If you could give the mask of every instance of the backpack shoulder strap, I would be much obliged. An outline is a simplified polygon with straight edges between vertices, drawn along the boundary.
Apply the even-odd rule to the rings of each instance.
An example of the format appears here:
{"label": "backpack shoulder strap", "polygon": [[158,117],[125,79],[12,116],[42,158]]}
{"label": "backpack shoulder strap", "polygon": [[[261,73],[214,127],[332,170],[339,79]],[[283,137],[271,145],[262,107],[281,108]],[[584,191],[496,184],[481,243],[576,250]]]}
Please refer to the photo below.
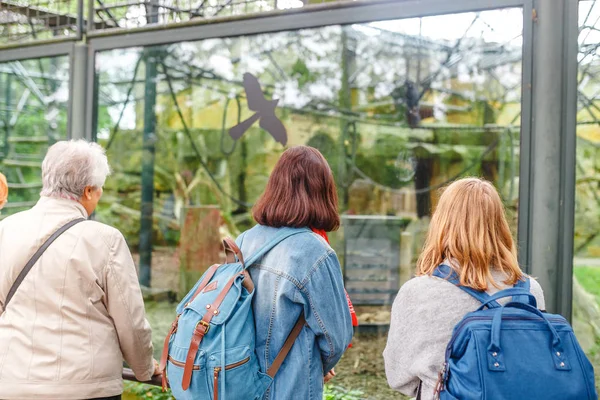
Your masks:
{"label": "backpack shoulder strap", "polygon": [[[523,279],[518,281],[517,282],[513,287],[516,288],[520,288],[525,290],[530,293],[530,279],[529,277],[524,275]],[[529,300],[527,296],[513,296],[512,300],[515,301],[525,303],[529,303]]]}
{"label": "backpack shoulder strap", "polygon": [[274,378],[294,344],[294,343],[300,334],[306,321],[303,312],[298,319],[294,327],[290,333],[284,344],[282,348],[267,371],[267,375],[268,375],[272,378]]}
{"label": "backpack shoulder strap", "polygon": [[80,218],[71,221],[64,225],[51,235],[36,252],[27,263],[11,287],[9,291],[3,307],[5,311],[8,304],[27,275],[32,268],[41,256],[46,250],[56,239],[73,226],[86,220],[85,218]]}
{"label": "backpack shoulder strap", "polygon": [[[441,264],[434,270],[433,275],[442,279],[444,279],[455,285],[457,287],[470,295],[482,303],[488,302],[490,297],[487,293],[480,291],[467,287],[460,285],[460,281],[458,275],[449,265]],[[488,303],[488,307],[491,308],[500,307],[500,304],[496,301],[492,301]]]}
{"label": "backpack shoulder strap", "polygon": [[286,239],[294,235],[302,233],[311,232],[307,229],[284,228],[280,228],[280,232],[279,232],[269,241],[259,249],[259,250],[246,260],[245,268],[247,268],[257,261],[274,247],[281,242]]}

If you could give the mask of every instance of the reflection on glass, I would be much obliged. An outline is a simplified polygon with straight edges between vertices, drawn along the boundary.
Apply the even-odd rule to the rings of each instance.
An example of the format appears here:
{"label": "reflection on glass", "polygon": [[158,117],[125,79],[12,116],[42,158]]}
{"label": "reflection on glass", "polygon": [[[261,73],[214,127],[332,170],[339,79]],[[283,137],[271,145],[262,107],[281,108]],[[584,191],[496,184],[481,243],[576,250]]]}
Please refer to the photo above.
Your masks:
{"label": "reflection on glass", "polygon": [[55,142],[66,138],[69,88],[69,67],[68,56],[0,63],[0,171],[6,175],[9,185],[9,198],[0,218],[30,207],[38,200],[41,187],[41,163],[49,145]]}
{"label": "reflection on glass", "polygon": [[[357,308],[362,332],[383,333],[389,323],[390,307],[400,285],[411,277],[431,211],[438,199],[438,189],[459,176],[480,175],[497,185],[516,228],[518,181],[522,35],[522,11],[516,9],[322,28],[181,43],[167,46],[108,51],[98,54],[96,67],[99,77],[96,139],[107,148],[115,174],[108,182],[98,218],[123,230],[141,265],[141,275],[153,286],[185,294],[204,270],[219,258],[219,237],[224,234],[234,236],[253,225],[249,210],[263,190],[271,170],[284,148],[262,125],[264,113],[256,109],[244,85],[244,73],[257,77],[263,101],[278,100],[274,114],[286,125],[287,146],[308,145],[318,148],[329,161],[338,186],[343,227],[330,238],[343,266],[347,289]],[[359,338],[342,363],[339,384],[374,398],[391,398],[398,395],[387,389],[381,356],[386,337]],[[230,129],[243,124],[243,134],[236,142],[230,137]],[[161,324],[170,324],[171,314]],[[143,219],[150,223],[140,230]]]}
{"label": "reflection on glass", "polygon": [[[596,371],[600,370],[600,328],[597,323],[600,319],[600,119],[600,80],[598,74],[600,70],[600,5],[592,1],[579,1],[579,56],[577,133],[576,166],[576,193],[574,255],[573,311],[573,324],[582,346],[594,364]],[[600,383],[600,375],[596,374],[597,387]]]}
{"label": "reflection on glass", "polygon": [[95,11],[95,21],[93,29],[132,28],[153,24],[179,23],[192,20],[259,13],[303,7],[308,4],[316,4],[325,2],[328,0],[238,0],[234,1],[228,0],[179,0],[175,2],[171,0],[155,0],[148,2],[124,2],[117,0],[92,0]]}
{"label": "reflection on glass", "polygon": [[54,39],[62,37],[75,36],[77,28],[78,0],[29,0],[27,1],[3,1],[0,10],[0,43],[22,42],[29,41]]}

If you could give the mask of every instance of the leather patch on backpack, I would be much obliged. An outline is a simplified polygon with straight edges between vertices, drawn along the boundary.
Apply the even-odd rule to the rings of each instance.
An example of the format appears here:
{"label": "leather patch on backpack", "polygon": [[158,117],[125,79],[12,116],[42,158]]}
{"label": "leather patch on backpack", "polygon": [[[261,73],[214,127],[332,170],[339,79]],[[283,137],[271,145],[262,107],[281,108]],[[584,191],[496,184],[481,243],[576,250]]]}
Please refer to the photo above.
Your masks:
{"label": "leather patch on backpack", "polygon": [[218,283],[219,282],[215,281],[206,286],[202,292],[205,293],[216,290],[218,286]]}

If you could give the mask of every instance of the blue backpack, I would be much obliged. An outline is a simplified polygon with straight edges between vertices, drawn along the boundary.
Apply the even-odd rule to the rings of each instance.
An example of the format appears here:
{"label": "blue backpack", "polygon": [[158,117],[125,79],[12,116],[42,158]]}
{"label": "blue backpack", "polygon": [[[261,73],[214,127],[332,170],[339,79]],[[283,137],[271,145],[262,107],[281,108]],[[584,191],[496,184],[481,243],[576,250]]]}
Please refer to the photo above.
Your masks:
{"label": "blue backpack", "polygon": [[284,239],[304,231],[282,229],[280,233],[245,262],[240,250],[233,240],[228,238],[223,241],[227,257],[226,264],[211,266],[177,307],[177,316],[166,338],[161,359],[161,369],[163,373],[163,391],[169,382],[175,399],[253,400],[262,398],[305,324],[305,316],[301,315],[267,373],[261,373],[255,351],[255,324],[252,306],[254,285],[246,269]]}
{"label": "blue backpack", "polygon": [[[436,389],[436,399],[445,400],[517,399],[570,400],[597,400],[593,368],[577,341],[570,325],[562,316],[544,313],[537,309],[536,299],[529,291],[529,279],[520,282],[513,288],[505,289],[492,296],[460,285],[457,274],[449,266],[440,265],[433,275],[447,280],[480,301],[482,305],[475,311],[467,314],[455,328],[446,350],[444,368],[440,375]],[[512,301],[502,307],[496,300],[512,296]]]}

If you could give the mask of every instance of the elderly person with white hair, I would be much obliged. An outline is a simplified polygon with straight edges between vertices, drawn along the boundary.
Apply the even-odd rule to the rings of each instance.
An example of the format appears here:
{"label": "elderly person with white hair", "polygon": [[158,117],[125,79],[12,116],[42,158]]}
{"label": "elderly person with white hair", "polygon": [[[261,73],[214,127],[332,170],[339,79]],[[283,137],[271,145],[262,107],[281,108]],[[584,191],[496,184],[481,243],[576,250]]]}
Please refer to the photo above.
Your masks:
{"label": "elderly person with white hair", "polygon": [[81,141],[59,141],[49,149],[42,166],[43,188],[39,202],[31,209],[6,218],[0,224],[0,399],[119,399],[123,390],[121,374],[124,358],[131,367],[139,380],[148,381],[158,369],[152,354],[151,329],[145,317],[143,300],[132,258],[122,233],[111,227],[89,219],[103,193],[102,187],[110,171],[105,153],[100,145]]}

